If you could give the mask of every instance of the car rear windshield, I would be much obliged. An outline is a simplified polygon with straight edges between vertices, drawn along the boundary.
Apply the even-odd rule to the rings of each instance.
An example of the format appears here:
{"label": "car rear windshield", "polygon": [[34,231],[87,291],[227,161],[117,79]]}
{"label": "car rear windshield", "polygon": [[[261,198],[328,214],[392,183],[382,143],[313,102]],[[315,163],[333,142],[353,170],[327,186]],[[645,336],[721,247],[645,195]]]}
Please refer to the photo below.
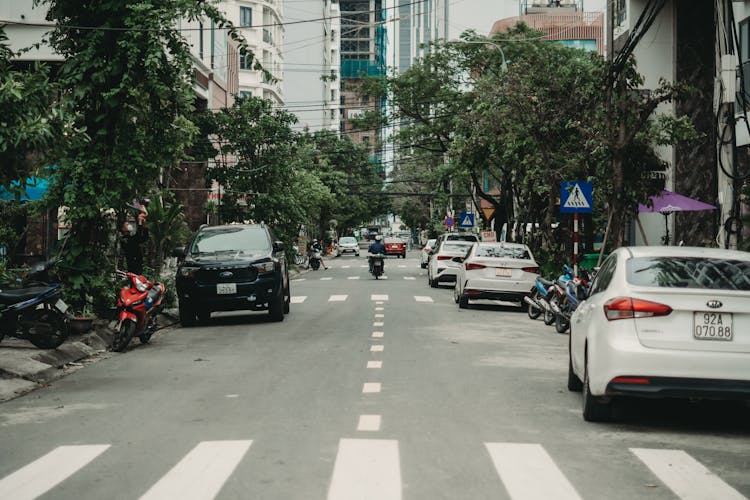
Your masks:
{"label": "car rear windshield", "polygon": [[465,253],[473,244],[473,242],[457,241],[447,241],[443,243],[442,248],[443,251],[448,252]]}
{"label": "car rear windshield", "polygon": [[680,257],[647,257],[629,259],[626,266],[628,282],[634,285],[645,286],[692,288],[728,290],[750,291],[750,261]]}
{"label": "car rear windshield", "polygon": [[265,229],[261,227],[247,227],[237,226],[203,231],[199,232],[190,249],[191,254],[195,256],[204,255],[233,253],[238,254],[253,254],[271,251],[271,245]]}
{"label": "car rear windshield", "polygon": [[480,257],[501,258],[524,259],[530,259],[531,257],[527,248],[519,247],[506,247],[498,245],[481,245],[476,249],[475,256]]}
{"label": "car rear windshield", "polygon": [[340,244],[349,244],[356,243],[356,239],[353,237],[343,237],[339,239]]}
{"label": "car rear windshield", "polygon": [[451,241],[469,241],[474,242],[478,241],[478,239],[476,235],[470,234],[451,234],[447,236],[446,240]]}

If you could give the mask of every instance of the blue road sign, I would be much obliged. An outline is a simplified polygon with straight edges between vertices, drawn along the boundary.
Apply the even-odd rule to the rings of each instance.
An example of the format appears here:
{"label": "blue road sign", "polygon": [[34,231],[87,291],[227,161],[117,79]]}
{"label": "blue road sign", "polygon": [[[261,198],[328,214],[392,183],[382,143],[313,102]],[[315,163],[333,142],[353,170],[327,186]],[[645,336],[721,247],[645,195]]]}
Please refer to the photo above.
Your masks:
{"label": "blue road sign", "polygon": [[445,220],[444,218],[444,223],[447,227],[451,227],[454,225],[454,221],[453,217],[449,216],[446,216]]}
{"label": "blue road sign", "polygon": [[593,205],[593,186],[591,182],[575,181],[563,181],[561,185],[560,204],[560,213],[591,213]]}
{"label": "blue road sign", "polygon": [[465,213],[465,212],[460,214],[459,221],[459,227],[465,228],[469,228],[474,227],[474,213]]}

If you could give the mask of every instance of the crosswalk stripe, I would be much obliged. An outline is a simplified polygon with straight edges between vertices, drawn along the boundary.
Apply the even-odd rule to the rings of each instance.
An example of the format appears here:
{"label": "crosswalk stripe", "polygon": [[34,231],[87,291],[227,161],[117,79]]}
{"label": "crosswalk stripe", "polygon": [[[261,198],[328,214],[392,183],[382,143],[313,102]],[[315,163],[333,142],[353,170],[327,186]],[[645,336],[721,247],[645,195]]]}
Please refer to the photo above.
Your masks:
{"label": "crosswalk stripe", "polygon": [[748,500],[744,496],[723,481],[704,466],[682,450],[673,450],[630,448],[633,453],[663,482],[679,497],[683,499],[699,500],[703,499],[707,500],[719,498],[723,500]]}
{"label": "crosswalk stripe", "polygon": [[77,445],[75,446],[60,446],[8,476],[0,480],[0,498],[18,500],[32,499],[37,498],[63,481],[78,470],[86,465],[110,447],[110,445]]}
{"label": "crosswalk stripe", "polygon": [[306,300],[307,296],[291,296],[290,300],[290,304],[291,303],[297,304],[302,303]]}
{"label": "crosswalk stripe", "polygon": [[330,302],[335,302],[346,301],[348,297],[348,295],[331,295],[328,300]]}
{"label": "crosswalk stripe", "polygon": [[158,500],[166,498],[178,498],[182,500],[203,499],[212,499],[216,496],[227,479],[232,473],[251,445],[252,440],[229,440],[225,441],[205,441],[200,443],[141,497],[141,500]]}
{"label": "crosswalk stripe", "polygon": [[327,500],[398,500],[402,499],[398,443],[397,440],[341,439],[339,443],[339,447],[328,493]]}
{"label": "crosswalk stripe", "polygon": [[565,477],[551,458],[541,445],[521,443],[485,443],[497,471],[510,496],[514,500],[526,500],[546,498],[553,498],[557,500],[580,500],[580,496],[572,485]]}

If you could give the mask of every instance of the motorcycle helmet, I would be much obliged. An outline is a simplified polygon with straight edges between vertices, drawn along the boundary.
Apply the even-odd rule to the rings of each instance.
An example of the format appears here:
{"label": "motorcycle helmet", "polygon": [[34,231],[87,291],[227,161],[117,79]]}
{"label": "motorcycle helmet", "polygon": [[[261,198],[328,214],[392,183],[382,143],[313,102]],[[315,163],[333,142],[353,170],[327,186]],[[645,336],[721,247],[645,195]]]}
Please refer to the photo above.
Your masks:
{"label": "motorcycle helmet", "polygon": [[378,234],[378,235],[375,236],[376,241],[380,241],[382,240],[382,236]]}

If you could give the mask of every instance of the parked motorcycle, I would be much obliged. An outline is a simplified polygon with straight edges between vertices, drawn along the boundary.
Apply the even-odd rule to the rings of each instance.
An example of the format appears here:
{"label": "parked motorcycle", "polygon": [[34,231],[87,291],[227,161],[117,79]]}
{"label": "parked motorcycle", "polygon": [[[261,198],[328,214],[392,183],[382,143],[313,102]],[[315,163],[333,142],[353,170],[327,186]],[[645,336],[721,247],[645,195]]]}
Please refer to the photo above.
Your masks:
{"label": "parked motorcycle", "polygon": [[384,262],[385,256],[382,254],[368,254],[368,258],[371,263],[371,274],[377,279],[383,275],[384,269]]}
{"label": "parked motorcycle", "polygon": [[[556,281],[550,281],[541,277],[537,277],[534,288],[530,296],[524,298],[525,301],[528,305],[528,314],[531,319],[536,319],[544,312],[544,321],[545,325],[550,325],[555,322],[556,315],[550,302],[556,300],[557,294]],[[572,277],[572,270],[569,266],[565,265],[563,274],[557,279],[562,283],[569,281]]]}
{"label": "parked motorcycle", "polygon": [[573,312],[577,308],[579,303],[587,298],[591,281],[591,277],[589,273],[586,269],[581,269],[581,276],[568,281],[565,285],[563,291],[563,295],[557,303],[557,310],[555,320],[555,328],[558,333],[563,334],[569,329],[571,316]]}
{"label": "parked motorcycle", "polygon": [[314,250],[311,254],[309,258],[309,266],[314,270],[318,270],[322,262],[322,255],[320,251]]}
{"label": "parked motorcycle", "polygon": [[125,349],[133,337],[138,337],[142,344],[148,343],[157,327],[156,320],[158,314],[162,311],[165,288],[164,284],[160,282],[151,282],[146,277],[129,272],[117,271],[116,275],[120,278],[129,280],[129,284],[121,289],[117,298],[117,309],[118,321],[114,334],[112,344],[112,350],[120,352]]}
{"label": "parked motorcycle", "polygon": [[61,345],[68,337],[68,325],[66,313],[68,306],[60,297],[62,287],[59,283],[49,285],[39,285],[0,291],[0,341],[6,336],[28,340],[38,348],[47,349],[54,349]]}

